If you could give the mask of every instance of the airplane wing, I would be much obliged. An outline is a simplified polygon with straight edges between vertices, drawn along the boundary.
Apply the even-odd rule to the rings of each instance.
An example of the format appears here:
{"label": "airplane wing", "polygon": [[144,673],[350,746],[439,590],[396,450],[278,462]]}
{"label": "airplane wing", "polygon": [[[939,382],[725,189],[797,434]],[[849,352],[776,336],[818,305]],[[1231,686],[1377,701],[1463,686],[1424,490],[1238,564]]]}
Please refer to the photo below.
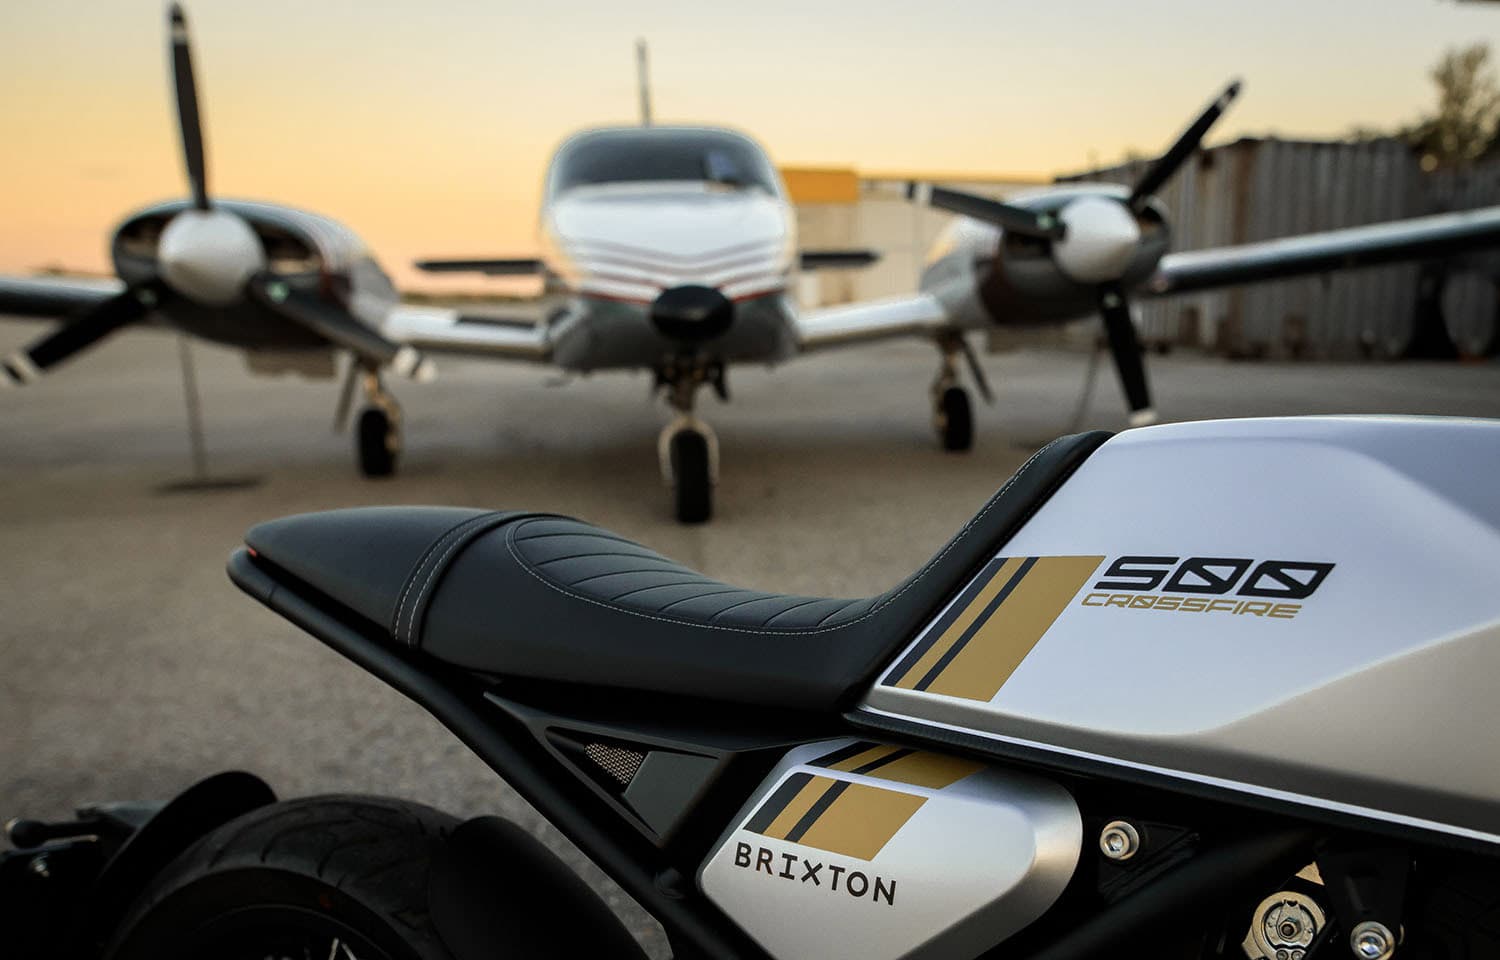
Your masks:
{"label": "airplane wing", "polygon": [[1444,256],[1488,245],[1500,244],[1500,206],[1436,215],[1227,247],[1175,253],[1164,257],[1144,290],[1150,295],[1164,295],[1346,269]]}
{"label": "airplane wing", "polygon": [[802,352],[905,336],[931,336],[949,327],[948,315],[938,300],[929,294],[918,293],[811,311],[800,316],[796,323]]}
{"label": "airplane wing", "polygon": [[125,286],[119,280],[111,278],[94,279],[54,277],[22,278],[0,277],[0,315],[41,319],[62,318],[97,306],[122,292]]}
{"label": "airplane wing", "polygon": [[451,308],[401,305],[391,310],[384,323],[384,332],[388,337],[426,353],[436,353],[545,363],[550,360],[551,348],[543,326],[526,318],[510,318],[465,312]]}
{"label": "airplane wing", "polygon": [[536,258],[473,258],[471,259],[426,259],[416,261],[414,265],[423,271],[438,273],[479,273],[492,276],[528,276],[540,273],[542,269],[541,261]]}

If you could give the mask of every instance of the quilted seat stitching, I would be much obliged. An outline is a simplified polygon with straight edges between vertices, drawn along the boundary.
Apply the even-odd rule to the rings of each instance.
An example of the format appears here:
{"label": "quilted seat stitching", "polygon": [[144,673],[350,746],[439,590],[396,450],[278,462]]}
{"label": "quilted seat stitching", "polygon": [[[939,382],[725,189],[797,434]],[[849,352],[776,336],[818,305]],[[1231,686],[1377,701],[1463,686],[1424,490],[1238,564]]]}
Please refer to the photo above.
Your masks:
{"label": "quilted seat stitching", "polygon": [[706,579],[700,576],[691,580],[677,581],[670,583],[660,584],[634,589],[610,598],[611,601],[616,601],[624,597],[637,593],[647,592],[653,590],[692,585],[701,585]]}
{"label": "quilted seat stitching", "polygon": [[652,553],[631,554],[618,551],[609,552],[574,554],[536,562],[536,566],[540,567],[563,561],[601,557],[632,557],[644,560],[659,558],[663,561],[681,567],[676,562]]}
{"label": "quilted seat stitching", "polygon": [[653,568],[635,569],[614,571],[605,573],[595,574],[569,583],[569,587],[576,587],[587,582],[604,578],[650,573],[671,573],[675,571],[659,568]]}
{"label": "quilted seat stitching", "polygon": [[811,598],[779,612],[763,620],[761,626],[764,627],[768,626],[770,622],[793,611],[812,604],[820,602],[828,602],[823,598]]}
{"label": "quilted seat stitching", "polygon": [[[681,599],[668,604],[665,606],[657,608],[657,612],[665,611],[671,607],[681,604],[716,596],[724,596],[729,594],[751,592],[741,588],[732,588],[727,590],[704,593]],[[691,624],[694,621],[686,621]]]}
{"label": "quilted seat stitching", "polygon": [[[517,531],[525,526],[527,520],[506,529],[506,548],[517,564],[531,576],[554,591],[571,598],[617,612],[656,621],[711,630],[759,635],[769,632],[778,634],[807,636],[843,630],[869,619],[920,582],[951,550],[965,539],[978,523],[1041,456],[1059,442],[1060,438],[1050,442],[1037,451],[1001,488],[946,546],[898,590],[883,596],[865,613],[855,619],[830,627],[821,626],[828,618],[824,618],[816,628],[768,628],[752,629],[659,616],[655,613],[635,610],[576,593],[547,579],[520,556],[515,544]],[[854,600],[841,609],[847,610],[848,606],[862,601]]]}

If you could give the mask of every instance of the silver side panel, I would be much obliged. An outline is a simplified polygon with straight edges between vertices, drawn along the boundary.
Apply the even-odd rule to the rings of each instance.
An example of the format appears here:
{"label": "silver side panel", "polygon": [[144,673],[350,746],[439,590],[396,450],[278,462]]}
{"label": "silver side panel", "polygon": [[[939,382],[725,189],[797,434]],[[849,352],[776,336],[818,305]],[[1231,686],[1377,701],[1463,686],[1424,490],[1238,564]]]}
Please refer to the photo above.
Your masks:
{"label": "silver side panel", "polygon": [[1500,671],[1500,422],[1413,418],[1301,418],[1180,424],[1127,432],[1103,445],[877,680],[860,709],[1018,744],[1339,811],[1379,817],[1500,843],[1500,700],[1491,691]]}
{"label": "silver side panel", "polygon": [[1079,859],[1083,829],[1073,797],[1055,783],[957,758],[869,743],[842,740],[804,746],[789,753],[751,798],[700,871],[698,883],[707,896],[774,957],[856,957],[866,960],[906,957],[974,956],[1019,930],[1047,911],[1067,884]]}

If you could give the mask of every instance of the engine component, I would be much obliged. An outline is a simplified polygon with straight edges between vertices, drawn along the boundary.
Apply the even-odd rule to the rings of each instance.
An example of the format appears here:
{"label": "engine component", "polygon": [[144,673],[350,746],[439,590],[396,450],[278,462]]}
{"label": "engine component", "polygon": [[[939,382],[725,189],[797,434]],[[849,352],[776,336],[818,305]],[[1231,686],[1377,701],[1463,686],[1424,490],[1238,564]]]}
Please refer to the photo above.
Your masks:
{"label": "engine component", "polygon": [[1350,945],[1354,955],[1362,960],[1386,960],[1393,955],[1396,944],[1396,938],[1389,929],[1377,921],[1366,921],[1356,926],[1351,932]]}
{"label": "engine component", "polygon": [[806,745],[790,752],[763,782],[700,871],[699,887],[739,926],[774,956],[857,956],[867,960],[929,954],[974,955],[1004,940],[1043,914],[1063,891],[1078,864],[1083,842],[1081,815],[1072,796],[1058,783],[954,757],[864,742],[837,741]]}
{"label": "engine component", "polygon": [[1312,897],[1296,891],[1282,890],[1267,896],[1255,909],[1250,927],[1243,942],[1243,948],[1249,960],[1303,960],[1309,945],[1326,923],[1326,915],[1322,908]]}

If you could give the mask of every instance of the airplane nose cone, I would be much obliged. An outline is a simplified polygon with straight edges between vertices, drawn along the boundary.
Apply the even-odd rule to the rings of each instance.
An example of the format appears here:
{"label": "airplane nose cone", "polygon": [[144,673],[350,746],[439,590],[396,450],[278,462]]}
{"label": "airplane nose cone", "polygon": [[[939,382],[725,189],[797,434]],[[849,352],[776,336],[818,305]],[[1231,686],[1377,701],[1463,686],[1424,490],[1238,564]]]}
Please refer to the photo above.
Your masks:
{"label": "airplane nose cone", "polygon": [[1067,229],[1064,238],[1053,245],[1053,256],[1060,268],[1072,279],[1081,283],[1098,283],[1119,279],[1128,267],[1139,245],[1140,230],[1133,214],[1123,203],[1107,197],[1097,196],[1079,198],[1066,205],[1057,216]]}
{"label": "airplane nose cone", "polygon": [[253,229],[241,218],[226,211],[188,209],[174,216],[163,231],[156,252],[158,273],[173,290],[196,302],[216,306],[227,305],[240,296],[249,278],[264,267],[264,251]]}
{"label": "airplane nose cone", "polygon": [[674,340],[689,341],[709,340],[724,334],[733,323],[735,305],[716,289],[697,285],[684,285],[670,288],[662,292],[651,305],[650,316],[653,324],[664,335]]}

